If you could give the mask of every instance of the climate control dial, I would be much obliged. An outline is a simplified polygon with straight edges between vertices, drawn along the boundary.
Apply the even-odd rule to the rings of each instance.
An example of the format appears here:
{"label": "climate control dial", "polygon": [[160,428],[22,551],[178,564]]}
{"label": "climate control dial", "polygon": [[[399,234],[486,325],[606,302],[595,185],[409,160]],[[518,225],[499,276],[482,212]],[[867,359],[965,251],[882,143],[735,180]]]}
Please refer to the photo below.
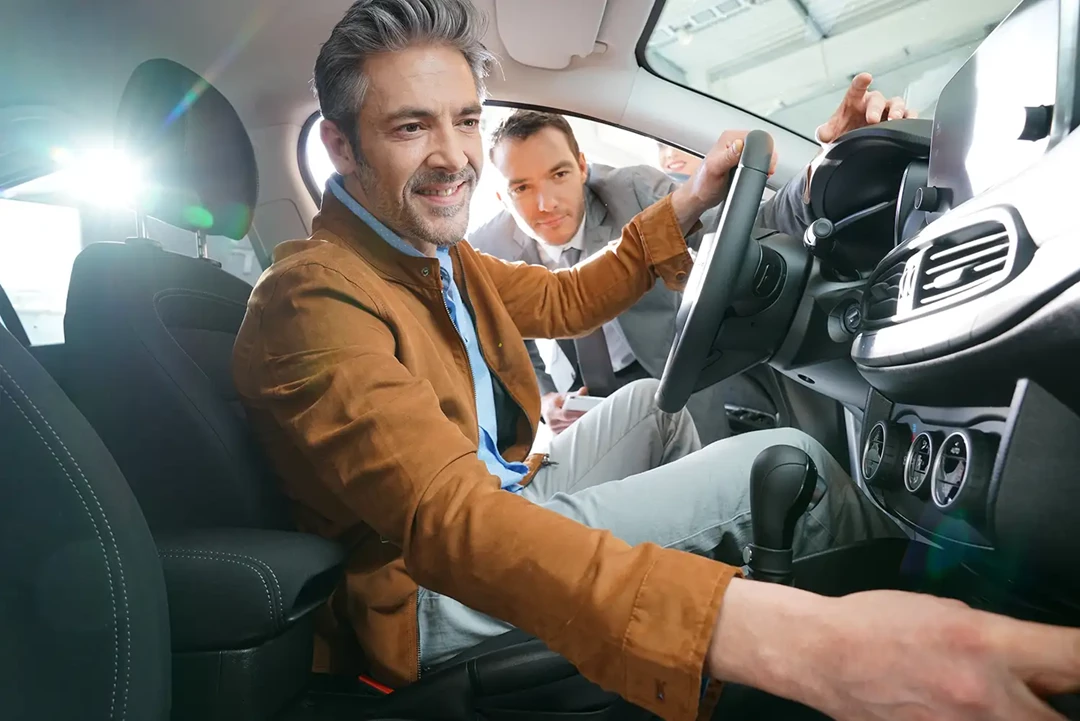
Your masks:
{"label": "climate control dial", "polygon": [[986,500],[986,491],[991,475],[996,453],[996,437],[974,430],[963,430],[951,433],[943,441],[932,470],[930,493],[932,501],[940,508],[947,511],[962,508],[972,517],[981,516]]}
{"label": "climate control dial", "polygon": [[903,472],[904,485],[908,491],[924,499],[928,498],[930,493],[930,479],[936,457],[940,449],[944,434],[937,431],[927,431],[918,434],[913,440],[905,457]]}
{"label": "climate control dial", "polygon": [[903,475],[903,462],[912,439],[911,428],[901,423],[881,421],[873,426],[868,434],[864,445],[861,463],[862,474],[867,484],[884,489],[898,488]]}

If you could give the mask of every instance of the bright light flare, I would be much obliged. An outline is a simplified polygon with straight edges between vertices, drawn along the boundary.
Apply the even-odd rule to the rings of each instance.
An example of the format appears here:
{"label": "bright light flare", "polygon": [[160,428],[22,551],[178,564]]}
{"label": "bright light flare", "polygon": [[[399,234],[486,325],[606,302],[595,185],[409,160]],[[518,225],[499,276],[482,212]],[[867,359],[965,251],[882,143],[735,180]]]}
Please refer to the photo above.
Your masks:
{"label": "bright light flare", "polygon": [[141,165],[120,151],[104,148],[75,152],[65,148],[57,147],[49,150],[49,157],[58,167],[57,171],[5,190],[0,197],[28,199],[33,196],[67,196],[89,204],[113,208],[135,208],[144,187]]}
{"label": "bright light flare", "polygon": [[78,197],[85,202],[106,207],[134,208],[142,188],[142,174],[140,165],[124,153],[114,149],[92,149],[76,156],[66,155],[62,152],[53,156],[61,166],[61,183],[66,192]]}

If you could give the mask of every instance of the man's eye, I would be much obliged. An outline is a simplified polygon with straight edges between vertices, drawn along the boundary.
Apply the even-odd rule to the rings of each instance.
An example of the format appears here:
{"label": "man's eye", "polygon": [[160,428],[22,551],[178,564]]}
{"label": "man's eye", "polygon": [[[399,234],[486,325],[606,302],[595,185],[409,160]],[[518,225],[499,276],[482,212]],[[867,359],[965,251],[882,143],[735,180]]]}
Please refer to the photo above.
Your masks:
{"label": "man's eye", "polygon": [[421,130],[421,125],[418,123],[411,123],[399,127],[399,131],[409,134],[416,133]]}
{"label": "man's eye", "polygon": [[479,127],[479,119],[467,119],[462,122],[468,128],[473,129]]}
{"label": "man's eye", "polygon": [[515,187],[511,189],[511,192],[516,195],[523,193],[528,189],[527,186],[521,185]]}
{"label": "man's eye", "polygon": [[561,179],[565,177],[569,174],[569,171],[563,170],[565,171],[559,171],[555,174],[554,178]]}

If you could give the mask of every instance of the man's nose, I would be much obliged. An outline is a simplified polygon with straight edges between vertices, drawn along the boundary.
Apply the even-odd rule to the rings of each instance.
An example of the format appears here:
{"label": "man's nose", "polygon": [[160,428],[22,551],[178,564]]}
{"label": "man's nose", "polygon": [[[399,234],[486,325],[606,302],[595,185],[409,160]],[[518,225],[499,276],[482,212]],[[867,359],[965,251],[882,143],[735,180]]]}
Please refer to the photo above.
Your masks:
{"label": "man's nose", "polygon": [[457,172],[465,168],[469,161],[468,157],[465,152],[464,144],[458,133],[451,128],[437,133],[435,145],[429,159],[429,163],[434,167],[451,172]]}
{"label": "man's nose", "polygon": [[549,212],[555,210],[556,202],[553,196],[541,189],[537,194],[537,200],[538,210],[542,212]]}

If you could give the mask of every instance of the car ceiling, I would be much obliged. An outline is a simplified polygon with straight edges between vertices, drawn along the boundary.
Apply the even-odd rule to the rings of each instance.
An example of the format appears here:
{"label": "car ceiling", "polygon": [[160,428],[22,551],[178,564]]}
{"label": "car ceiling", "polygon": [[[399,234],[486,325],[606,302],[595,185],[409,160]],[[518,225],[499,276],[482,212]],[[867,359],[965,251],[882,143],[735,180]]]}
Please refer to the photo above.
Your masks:
{"label": "car ceiling", "polygon": [[[128,76],[138,63],[153,56],[171,58],[202,74],[232,101],[249,129],[301,124],[317,107],[310,88],[311,69],[320,46],[351,0],[322,0],[315,4],[290,0],[100,0],[90,4],[82,0],[6,0],[0,30],[0,106],[50,106],[65,110],[80,135],[109,136],[116,105]],[[497,32],[499,24],[533,22],[518,0],[472,0],[491,20],[485,44],[499,56],[503,67],[490,82],[491,96],[498,100],[555,107],[625,125],[703,151],[717,135],[711,128],[763,126],[756,118],[655,77],[639,68],[634,51],[653,8],[653,0],[545,0],[565,24],[551,23],[543,30],[506,34],[532,62],[559,57],[549,49],[562,43],[560,32],[584,18],[602,17],[595,47],[603,52],[573,59],[567,69],[531,67],[515,61]],[[813,145],[796,135],[775,129],[783,163],[777,178],[792,173],[812,154]],[[522,38],[534,37],[538,47],[521,49]],[[701,119],[688,128],[687,117]]]}

